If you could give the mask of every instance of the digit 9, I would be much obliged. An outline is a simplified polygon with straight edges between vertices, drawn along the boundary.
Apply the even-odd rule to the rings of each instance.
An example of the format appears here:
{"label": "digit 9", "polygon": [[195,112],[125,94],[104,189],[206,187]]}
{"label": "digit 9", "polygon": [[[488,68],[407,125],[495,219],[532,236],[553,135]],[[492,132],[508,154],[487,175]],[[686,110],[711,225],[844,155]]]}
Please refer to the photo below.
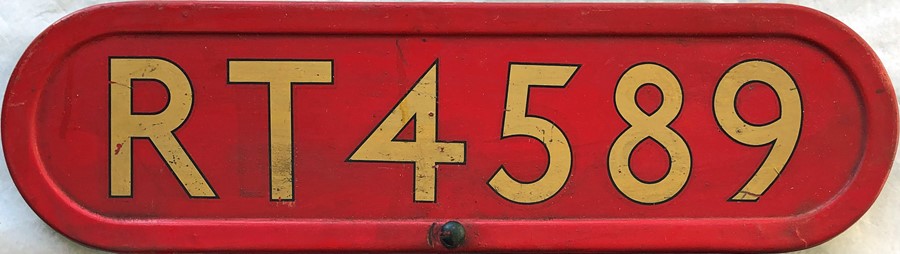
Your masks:
{"label": "digit 9", "polygon": [[[761,146],[771,145],[769,153],[754,174],[737,193],[732,196],[728,201],[757,201],[769,188],[782,172],[791,157],[799,139],[802,117],[802,110],[801,97],[795,82],[788,72],[774,63],[762,60],[749,60],[737,64],[726,71],[718,83],[714,95],[713,111],[719,127],[733,140],[744,145],[756,147]],[[768,85],[776,94],[780,108],[780,114],[777,119],[767,124],[757,125],[748,122],[739,116],[736,107],[736,97],[742,87],[753,82],[758,82]]]}

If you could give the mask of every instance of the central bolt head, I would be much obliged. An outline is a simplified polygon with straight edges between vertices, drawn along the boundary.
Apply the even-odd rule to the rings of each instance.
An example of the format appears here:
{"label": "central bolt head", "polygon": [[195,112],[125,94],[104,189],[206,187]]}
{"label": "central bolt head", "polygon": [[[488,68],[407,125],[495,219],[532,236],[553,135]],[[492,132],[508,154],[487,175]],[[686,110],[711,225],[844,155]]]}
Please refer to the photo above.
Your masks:
{"label": "central bolt head", "polygon": [[446,248],[451,249],[458,247],[464,242],[465,238],[465,230],[462,224],[456,221],[449,221],[442,226],[440,233],[439,238],[441,242]]}

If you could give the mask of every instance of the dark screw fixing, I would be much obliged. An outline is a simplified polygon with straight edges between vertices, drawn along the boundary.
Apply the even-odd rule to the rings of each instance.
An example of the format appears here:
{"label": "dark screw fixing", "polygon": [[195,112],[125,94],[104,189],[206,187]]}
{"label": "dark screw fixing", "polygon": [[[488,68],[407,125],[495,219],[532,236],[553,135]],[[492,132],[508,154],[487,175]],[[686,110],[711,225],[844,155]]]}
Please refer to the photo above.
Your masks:
{"label": "dark screw fixing", "polygon": [[464,242],[465,238],[465,230],[462,224],[456,221],[449,221],[442,226],[440,233],[439,238],[441,242],[446,248],[451,249],[458,247]]}

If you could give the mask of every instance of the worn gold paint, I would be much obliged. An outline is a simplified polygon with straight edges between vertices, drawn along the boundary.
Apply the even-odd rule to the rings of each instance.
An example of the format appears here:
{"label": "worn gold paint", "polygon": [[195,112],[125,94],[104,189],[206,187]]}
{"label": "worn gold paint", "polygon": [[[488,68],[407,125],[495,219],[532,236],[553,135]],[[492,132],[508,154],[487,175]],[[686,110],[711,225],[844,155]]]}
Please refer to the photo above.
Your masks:
{"label": "worn gold paint", "polygon": [[[149,138],[153,145],[157,149],[182,185],[191,197],[217,197],[214,192],[172,132],[185,121],[192,107],[192,87],[185,73],[172,63],[161,59],[141,58],[112,58],[110,64],[110,196],[117,197],[132,196],[132,138]],[[157,80],[169,90],[169,104],[163,111],[156,114],[132,114],[132,83],[134,79]]]}
{"label": "worn gold paint", "polygon": [[[438,142],[436,137],[437,125],[437,64],[433,64],[428,70],[399,103],[385,118],[382,122],[350,157],[350,161],[408,162],[414,162],[414,201],[431,202],[435,201],[436,171],[436,163],[463,163],[465,159],[465,144],[461,142]],[[393,138],[415,117],[415,141],[394,141]]]}
{"label": "worn gold paint", "polygon": [[[611,177],[616,188],[630,199],[640,203],[651,204],[664,202],[675,196],[685,185],[691,170],[691,154],[685,141],[673,130],[667,126],[677,117],[681,109],[683,97],[681,85],[672,72],[657,64],[648,63],[635,66],[626,71],[618,82],[615,95],[615,102],[617,109],[625,121],[630,125],[615,141],[610,150],[608,164]],[[637,145],[648,138],[652,138],[665,148],[670,158],[669,169],[666,175],[658,181],[653,183],[640,181],[632,174],[630,164],[630,156]],[[660,89],[663,99],[657,111],[649,115],[643,112],[636,103],[635,97],[638,89],[645,84],[652,84]]]}
{"label": "worn gold paint", "polygon": [[230,60],[229,65],[229,82],[250,83],[268,83],[269,93],[269,104],[270,164],[270,200],[290,200],[294,199],[293,190],[294,186],[293,171],[294,160],[293,151],[292,83],[332,83],[332,61],[278,61]]}
{"label": "worn gold paint", "polygon": [[550,198],[560,191],[568,179],[572,163],[571,148],[567,139],[557,125],[547,120],[539,117],[526,116],[526,109],[528,102],[528,91],[531,86],[544,87],[564,87],[577,70],[579,66],[567,65],[510,64],[508,87],[502,137],[516,136],[521,135],[532,137],[542,142],[547,150],[549,157],[549,162],[545,173],[541,178],[531,182],[522,182],[514,179],[502,165],[496,174],[492,177],[488,183],[497,193],[509,200],[519,203],[534,203],[541,202]]}
{"label": "worn gold paint", "polygon": [[[763,61],[747,61],[732,68],[723,76],[716,89],[714,101],[715,115],[718,122],[724,131],[735,140],[745,145],[758,146],[774,143],[768,156],[754,175],[731,199],[738,201],[755,201],[767,190],[781,173],[791,156],[799,138],[802,114],[801,99],[796,84],[787,72],[777,65]],[[740,118],[735,107],[735,100],[738,92],[743,85],[754,81],[762,82],[769,85],[776,93],[780,104],[780,118],[770,123],[760,126],[754,126]]]}

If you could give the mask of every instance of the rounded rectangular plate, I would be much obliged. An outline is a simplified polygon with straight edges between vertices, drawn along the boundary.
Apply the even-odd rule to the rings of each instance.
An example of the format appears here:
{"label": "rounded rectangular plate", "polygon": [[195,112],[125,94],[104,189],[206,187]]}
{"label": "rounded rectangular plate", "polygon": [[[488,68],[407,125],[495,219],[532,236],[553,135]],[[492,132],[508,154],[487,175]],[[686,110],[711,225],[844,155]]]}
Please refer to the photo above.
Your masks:
{"label": "rounded rectangular plate", "polygon": [[846,26],[822,13],[789,5],[651,4],[243,3],[132,2],[94,6],[70,15],[47,29],[27,49],[11,77],[2,112],[3,147],[12,177],[29,205],[54,229],[84,244],[115,251],[502,251],[782,251],[811,247],[839,234],[859,218],[875,200],[888,174],[897,144],[897,103],[889,79],[872,50]]}

